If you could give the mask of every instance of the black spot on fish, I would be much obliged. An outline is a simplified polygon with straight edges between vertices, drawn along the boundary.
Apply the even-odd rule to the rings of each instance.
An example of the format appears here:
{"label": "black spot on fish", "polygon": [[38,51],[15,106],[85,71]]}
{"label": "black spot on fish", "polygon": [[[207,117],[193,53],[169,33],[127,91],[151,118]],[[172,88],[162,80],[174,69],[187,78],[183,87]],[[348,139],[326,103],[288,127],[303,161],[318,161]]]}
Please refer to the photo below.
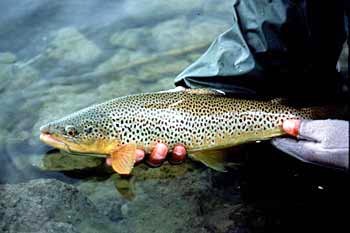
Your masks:
{"label": "black spot on fish", "polygon": [[91,127],[87,128],[84,130],[85,133],[90,134],[93,130],[93,128]]}

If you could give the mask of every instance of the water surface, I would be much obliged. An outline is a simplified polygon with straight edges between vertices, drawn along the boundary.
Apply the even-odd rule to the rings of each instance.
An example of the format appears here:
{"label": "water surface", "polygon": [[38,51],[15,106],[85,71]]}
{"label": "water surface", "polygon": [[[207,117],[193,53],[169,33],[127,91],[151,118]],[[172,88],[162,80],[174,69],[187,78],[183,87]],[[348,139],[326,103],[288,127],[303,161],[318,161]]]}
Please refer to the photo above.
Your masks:
{"label": "water surface", "polygon": [[[123,179],[104,166],[102,159],[71,157],[60,153],[39,142],[39,127],[46,122],[59,118],[84,107],[120,96],[136,93],[156,91],[173,88],[173,80],[177,74],[203,54],[215,37],[230,27],[232,6],[232,1],[199,0],[165,1],[146,0],[92,1],[79,0],[73,1],[24,0],[20,1],[2,0],[0,4],[0,9],[4,9],[0,15],[0,160],[1,164],[0,179],[1,184],[27,184],[44,178],[32,187],[63,188],[50,179],[72,185],[77,191],[79,196],[86,197],[75,204],[75,209],[61,206],[48,213],[47,222],[55,222],[57,229],[68,229],[79,232],[262,232],[269,228],[274,233],[293,224],[292,216],[300,211],[294,206],[300,203],[300,208],[313,214],[314,207],[339,191],[337,187],[323,194],[324,184],[340,175],[327,172],[318,180],[311,173],[320,174],[320,170],[300,174],[300,164],[287,158],[277,158],[271,154],[248,157],[242,152],[239,158],[248,165],[225,174],[217,173],[199,164],[188,162],[179,166],[164,166],[153,170],[142,164],[135,169],[135,177],[129,180]],[[60,203],[50,191],[36,192],[36,188],[33,195],[46,200]],[[13,228],[23,232],[39,232],[34,223]],[[17,232],[10,227],[4,215],[2,232]],[[17,212],[13,225],[25,220],[26,214]],[[277,167],[270,165],[271,161],[281,164]],[[316,195],[316,200],[311,201],[311,194]],[[268,145],[262,145],[267,151],[271,150]],[[275,180],[276,173],[283,181]],[[84,216],[77,220],[74,215]],[[258,154],[258,149],[250,153]],[[16,194],[17,186],[9,186],[14,188]]]}

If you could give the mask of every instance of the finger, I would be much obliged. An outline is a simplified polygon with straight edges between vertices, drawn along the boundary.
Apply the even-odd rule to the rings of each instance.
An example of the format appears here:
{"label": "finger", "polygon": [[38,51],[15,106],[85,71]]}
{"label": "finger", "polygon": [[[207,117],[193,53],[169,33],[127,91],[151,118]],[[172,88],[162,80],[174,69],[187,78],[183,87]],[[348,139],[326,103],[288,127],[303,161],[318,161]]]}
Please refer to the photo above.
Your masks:
{"label": "finger", "polygon": [[136,152],[136,162],[139,162],[144,159],[145,155],[145,152],[143,150],[137,149]]}
{"label": "finger", "polygon": [[167,155],[168,151],[168,149],[166,145],[162,143],[158,143],[153,150],[149,158],[148,163],[152,166],[157,166],[161,165],[161,164],[165,159]]}
{"label": "finger", "polygon": [[292,119],[294,120],[287,120],[283,122],[283,130],[288,134],[299,138],[308,140],[313,141],[320,141],[322,140],[321,135],[324,135],[320,132],[324,129],[325,120],[302,120],[304,121]]}
{"label": "finger", "polygon": [[304,152],[302,155],[304,160],[307,161],[311,163],[321,164],[330,167],[335,167],[339,168],[348,169],[349,163],[349,156],[348,148],[324,148],[322,144],[322,143],[315,142],[309,141],[302,141],[302,148]]}
{"label": "finger", "polygon": [[178,164],[183,162],[185,160],[187,152],[186,151],[185,147],[182,145],[176,145],[173,150],[172,152],[172,156],[171,157],[170,162],[174,164]]}
{"label": "finger", "polygon": [[[143,160],[145,156],[145,152],[143,150],[137,149],[136,152],[136,162],[139,162]],[[112,166],[112,159],[109,157],[107,157],[106,160],[106,165],[111,166]]]}
{"label": "finger", "polygon": [[323,120],[303,120],[300,125],[298,137],[312,141],[321,141],[322,139],[321,137],[323,134],[324,125],[325,121]]}
{"label": "finger", "polygon": [[295,139],[289,138],[276,138],[272,140],[272,144],[277,148],[285,153],[290,155],[293,157],[303,161],[306,162],[300,154],[302,149],[299,143],[300,142]]}
{"label": "finger", "polygon": [[299,134],[299,130],[301,122],[300,120],[285,120],[283,123],[283,129],[287,134],[297,137]]}
{"label": "finger", "polygon": [[316,142],[334,141],[334,138],[344,138],[343,135],[344,131],[348,132],[348,123],[345,121],[335,120],[331,120],[327,119],[329,120],[303,120],[301,123],[299,131],[299,137],[302,138],[309,140],[318,141]]}
{"label": "finger", "polygon": [[348,156],[347,149],[343,148],[335,149],[329,149],[323,148],[321,143],[310,141],[301,140],[299,141],[293,139],[285,138],[277,138],[272,140],[272,144],[277,148],[285,153],[290,155],[295,158],[304,162],[309,163],[321,165],[331,167],[343,168],[347,169],[349,161]]}
{"label": "finger", "polygon": [[106,165],[111,166],[112,166],[112,158],[108,157],[106,159]]}

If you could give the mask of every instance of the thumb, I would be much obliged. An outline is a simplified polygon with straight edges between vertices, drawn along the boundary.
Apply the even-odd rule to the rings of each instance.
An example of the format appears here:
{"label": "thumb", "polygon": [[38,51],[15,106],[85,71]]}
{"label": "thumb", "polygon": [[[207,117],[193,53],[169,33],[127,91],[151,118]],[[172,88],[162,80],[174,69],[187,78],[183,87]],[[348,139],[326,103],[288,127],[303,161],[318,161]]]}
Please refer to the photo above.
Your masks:
{"label": "thumb", "polygon": [[291,138],[276,138],[272,140],[272,144],[277,148],[287,154],[291,155],[291,156],[300,160],[304,162],[306,162],[306,160],[301,155],[303,152],[303,147],[302,142],[296,140]]}
{"label": "thumb", "polygon": [[296,137],[300,139],[304,139],[310,141],[315,141],[319,142],[322,141],[322,134],[325,130],[325,121],[323,120],[298,120],[295,119],[291,120],[287,120],[283,122],[283,130],[288,134],[292,136]]}
{"label": "thumb", "polygon": [[282,127],[285,132],[290,135],[293,136],[297,137],[299,134],[299,129],[301,124],[301,120],[297,120],[293,119],[294,120],[285,120],[283,123]]}

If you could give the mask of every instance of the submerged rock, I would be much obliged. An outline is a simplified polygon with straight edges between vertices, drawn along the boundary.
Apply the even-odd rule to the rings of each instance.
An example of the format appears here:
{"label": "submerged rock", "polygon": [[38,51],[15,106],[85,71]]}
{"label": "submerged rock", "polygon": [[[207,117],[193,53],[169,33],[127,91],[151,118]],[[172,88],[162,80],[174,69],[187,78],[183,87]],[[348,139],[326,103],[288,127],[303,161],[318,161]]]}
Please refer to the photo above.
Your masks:
{"label": "submerged rock", "polygon": [[9,86],[12,90],[21,90],[26,88],[40,79],[40,74],[38,70],[28,65],[27,65],[20,63],[16,64],[18,65],[14,65],[13,72],[13,79],[14,79]]}
{"label": "submerged rock", "polygon": [[153,42],[159,51],[162,51],[175,48],[180,48],[180,46],[188,46],[188,40],[187,36],[190,29],[186,27],[188,27],[188,23],[185,17],[181,17],[162,22],[160,22],[156,27],[152,28],[152,32]]}
{"label": "submerged rock", "polygon": [[208,15],[212,16],[216,18],[220,18],[226,21],[227,22],[232,22],[232,16],[234,9],[233,2],[231,1],[220,1],[220,3],[214,0],[208,0],[210,1],[206,1],[204,5],[203,3],[202,9],[203,15]]}
{"label": "submerged rock", "polygon": [[7,88],[13,81],[12,76],[13,78],[13,65],[11,64],[1,64],[0,62],[0,92],[4,92],[8,89]]}
{"label": "submerged rock", "polygon": [[53,41],[51,42],[47,51],[49,58],[53,58],[64,61],[68,62],[72,62],[76,64],[84,64],[94,60],[101,54],[101,50],[92,41],[88,39],[76,29],[71,27],[67,27],[59,30],[56,35]]}
{"label": "submerged rock", "polygon": [[152,42],[148,40],[150,39],[150,35],[149,30],[145,27],[142,27],[138,28],[134,28],[126,30],[121,32],[117,32],[112,35],[110,39],[110,43],[115,46],[135,50],[141,50],[145,48],[144,44],[147,44],[147,42]]}
{"label": "submerged rock", "polygon": [[[17,62],[13,64],[2,64],[0,61],[0,91],[2,91],[10,96],[17,92],[21,92],[16,94],[13,98],[17,98],[23,94],[23,90],[27,88],[35,82],[39,81],[40,77],[40,72],[36,69],[29,65],[27,65],[21,62]],[[8,97],[1,101],[12,101]]]}
{"label": "submerged rock", "polygon": [[159,24],[152,28],[152,45],[159,51],[165,51],[170,49],[187,47],[195,45],[203,44],[209,44],[217,36],[221,33],[228,29],[229,25],[228,23],[222,20],[208,18],[189,21],[186,17],[179,17],[168,21],[160,22]]}
{"label": "submerged rock", "polygon": [[212,18],[208,19],[209,18],[206,18],[202,19],[196,19],[190,22],[189,25],[188,35],[189,43],[194,44],[206,42],[209,43],[213,41],[218,36],[222,33],[230,28],[230,22],[225,20]]}
{"label": "submerged rock", "polygon": [[[176,167],[165,163],[162,167],[156,168],[150,168],[144,165],[139,165],[134,168],[132,178],[123,178],[116,174],[112,175],[108,180],[102,181],[98,179],[93,179],[87,180],[78,186],[79,190],[88,196],[95,206],[114,223],[114,232],[128,233],[149,232],[157,233],[170,232],[226,232],[235,224],[230,218],[230,214],[236,210],[236,205],[240,203],[240,199],[234,196],[229,198],[229,202],[223,199],[220,192],[215,187],[212,171],[194,163],[187,162]],[[133,196],[123,196],[131,193],[121,193],[120,190],[133,192]],[[210,221],[215,218],[217,221]]]}
{"label": "submerged rock", "polygon": [[125,1],[123,8],[123,12],[128,15],[128,20],[132,22],[134,21],[139,22],[143,22],[148,21],[152,22],[157,21],[163,21],[164,19],[168,19],[180,15],[187,15],[192,13],[196,10],[201,8],[203,5],[203,0],[182,0],[180,4],[177,0],[159,1],[140,0],[138,1]]}
{"label": "submerged rock", "polygon": [[123,69],[128,69],[130,65],[130,63],[136,63],[139,61],[147,58],[146,54],[140,51],[134,51],[126,49],[119,49],[116,54],[111,57],[101,64],[96,67],[95,72],[100,73],[104,73],[114,71],[119,71]]}
{"label": "submerged rock", "polygon": [[[110,100],[110,99],[122,96],[129,95],[142,92],[147,91],[148,87],[140,86],[140,85],[139,81],[135,75],[131,75],[125,74],[120,76],[118,74],[115,78],[114,77],[115,81],[111,81],[104,84],[101,84],[97,89],[97,91],[98,95],[102,97],[103,101]],[[130,86],[134,86],[133,87],[131,91]]]}
{"label": "submerged rock", "polygon": [[78,229],[81,232],[105,232],[108,227],[108,221],[99,216],[96,208],[90,200],[82,193],[73,186],[64,183],[57,180],[49,179],[33,180],[27,183],[0,185],[0,214],[1,218],[0,225],[1,232],[42,232],[46,228],[48,232],[62,232],[62,230],[70,230],[67,232],[76,232],[74,228]]}
{"label": "submerged rock", "polygon": [[[148,65],[143,66],[138,69],[138,74],[137,76],[142,83],[154,83],[160,80],[168,78],[172,79],[180,72],[190,64],[185,60],[181,59],[159,59],[159,60],[152,63]],[[172,80],[168,80],[168,82],[171,81]],[[167,88],[169,87],[165,87],[163,88]]]}
{"label": "submerged rock", "polygon": [[49,222],[45,224],[37,233],[54,233],[58,232],[71,233],[78,233],[79,231],[71,224],[64,223],[60,222]]}
{"label": "submerged rock", "polygon": [[16,55],[12,53],[8,52],[3,52],[5,53],[0,53],[0,64],[8,64],[15,63],[16,61]]}
{"label": "submerged rock", "polygon": [[84,181],[78,185],[78,189],[87,196],[104,216],[114,222],[114,224],[119,221],[123,218],[122,210],[122,206],[127,202],[123,197],[118,191],[115,187],[115,183],[119,179],[119,175],[113,174],[109,179],[102,181],[98,178],[94,178]]}

